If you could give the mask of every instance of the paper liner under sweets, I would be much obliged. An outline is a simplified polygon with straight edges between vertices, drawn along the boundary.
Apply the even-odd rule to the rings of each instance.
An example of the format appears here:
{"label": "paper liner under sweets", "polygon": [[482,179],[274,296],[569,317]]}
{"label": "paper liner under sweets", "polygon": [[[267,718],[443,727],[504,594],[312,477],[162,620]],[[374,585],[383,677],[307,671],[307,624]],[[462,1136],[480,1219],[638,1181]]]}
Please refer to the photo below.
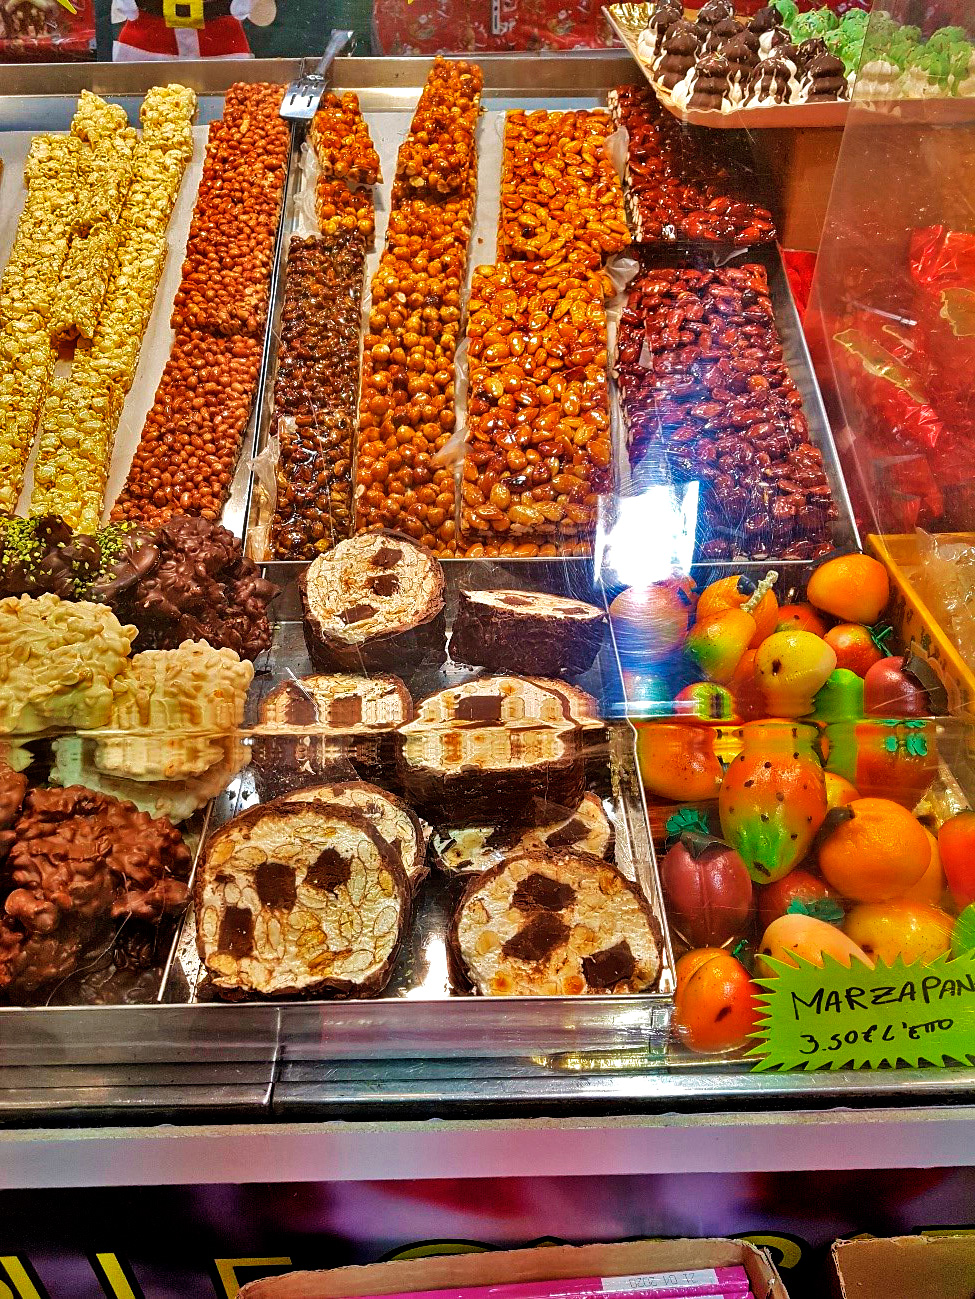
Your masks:
{"label": "paper liner under sweets", "polygon": [[481,665],[490,669],[556,678],[561,672],[576,674],[586,672],[596,658],[605,630],[605,613],[593,605],[559,596],[520,590],[460,591],[448,648],[451,657],[456,661]]}
{"label": "paper liner under sweets", "polygon": [[500,815],[544,817],[545,802],[572,808],[580,803],[584,790],[584,728],[600,728],[594,699],[560,682],[506,676],[478,679],[435,693],[418,704],[414,721],[400,728],[402,744],[397,755],[399,776],[411,801],[433,820],[453,824],[489,824]]}
{"label": "paper liner under sweets", "polygon": [[553,816],[554,809],[546,810],[544,824],[527,828],[520,822],[466,827],[444,827],[435,829],[431,836],[431,850],[435,864],[448,875],[463,876],[478,874],[499,864],[508,856],[534,850],[571,850],[603,859],[611,857],[614,840],[613,830],[597,795],[587,792],[574,812],[563,809]]}
{"label": "paper liner under sweets", "polygon": [[653,987],[660,973],[662,934],[647,901],[616,867],[598,858],[571,851],[530,851],[512,857],[470,881],[452,920],[449,949],[457,973],[462,974],[475,992],[485,995],[569,995],[643,992]]}
{"label": "paper liner under sweets", "polygon": [[429,872],[426,863],[427,834],[424,825],[411,809],[399,798],[378,786],[363,781],[348,781],[304,788],[286,796],[284,802],[322,802],[347,807],[365,817],[396,853],[414,891]]}
{"label": "paper liner under sweets", "polygon": [[259,724],[254,729],[252,762],[258,787],[263,796],[270,799],[310,785],[347,780],[356,774],[375,775],[394,768],[395,737],[399,726],[413,719],[413,703],[408,690],[400,678],[381,674],[370,677],[340,674],[311,676],[279,685],[262,701]]}
{"label": "paper liner under sweets", "polygon": [[359,998],[379,992],[388,980],[410,915],[410,885],[396,854],[365,817],[339,805],[312,802],[274,804],[250,809],[217,831],[208,842],[198,871],[194,893],[198,951],[217,993],[231,998],[326,993]]}
{"label": "paper liner under sweets", "polygon": [[406,665],[418,663],[429,651],[443,655],[445,638],[443,572],[439,563],[429,552],[394,533],[369,533],[350,538],[317,558],[299,578],[306,645],[315,668],[400,670]]}

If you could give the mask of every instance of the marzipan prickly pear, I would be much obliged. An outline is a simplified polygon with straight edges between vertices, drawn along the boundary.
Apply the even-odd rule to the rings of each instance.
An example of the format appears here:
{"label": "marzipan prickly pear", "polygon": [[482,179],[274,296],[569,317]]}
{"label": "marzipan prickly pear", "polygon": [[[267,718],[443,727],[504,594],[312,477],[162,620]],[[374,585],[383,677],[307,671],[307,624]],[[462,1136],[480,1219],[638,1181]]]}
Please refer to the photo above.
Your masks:
{"label": "marzipan prickly pear", "polygon": [[743,750],[726,769],[719,794],[719,811],[723,837],[739,853],[754,881],[763,884],[780,879],[805,857],[827,813],[827,803],[824,773],[811,745],[817,733],[812,726],[776,720],[748,723],[742,727]]}

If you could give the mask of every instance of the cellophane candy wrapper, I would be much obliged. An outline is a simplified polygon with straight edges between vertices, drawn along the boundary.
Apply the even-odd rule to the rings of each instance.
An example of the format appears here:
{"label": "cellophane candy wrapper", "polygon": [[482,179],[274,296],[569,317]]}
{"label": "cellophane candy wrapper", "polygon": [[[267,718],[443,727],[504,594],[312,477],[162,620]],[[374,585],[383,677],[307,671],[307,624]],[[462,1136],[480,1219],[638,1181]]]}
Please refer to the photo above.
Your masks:
{"label": "cellophane candy wrapper", "polygon": [[83,61],[95,58],[96,30],[92,0],[72,0],[71,10],[57,0],[0,0],[0,62],[30,62]]}
{"label": "cellophane candy wrapper", "polygon": [[919,368],[914,330],[876,313],[865,311],[851,314],[834,336],[834,357],[844,367],[862,423],[857,434],[867,442],[857,449],[861,472],[871,480],[865,484],[878,512],[877,527],[884,532],[909,532],[917,526],[944,526],[946,504],[942,473],[950,469],[950,457],[944,456],[944,427],[930,403]]}
{"label": "cellophane candy wrapper", "polygon": [[[919,348],[928,394],[949,433],[970,438],[975,437],[975,324],[975,234],[951,230],[943,226],[933,226],[913,231],[910,248],[910,270],[915,289],[915,313]],[[969,471],[975,476],[975,462],[969,460]]]}
{"label": "cellophane candy wrapper", "polygon": [[966,663],[975,663],[975,535],[965,540],[934,535],[919,529],[916,534],[917,538],[919,565],[914,584],[919,594],[957,648]]}
{"label": "cellophane candy wrapper", "polygon": [[554,50],[605,47],[619,43],[602,12],[602,0],[384,0],[373,7],[373,38],[375,53],[386,55]]}

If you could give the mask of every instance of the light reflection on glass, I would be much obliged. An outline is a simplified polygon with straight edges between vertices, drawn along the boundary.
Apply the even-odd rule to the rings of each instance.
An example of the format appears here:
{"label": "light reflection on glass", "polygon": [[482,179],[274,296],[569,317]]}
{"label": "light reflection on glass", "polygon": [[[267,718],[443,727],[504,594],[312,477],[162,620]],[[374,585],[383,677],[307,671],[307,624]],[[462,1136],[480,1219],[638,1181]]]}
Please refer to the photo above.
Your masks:
{"label": "light reflection on glass", "polygon": [[620,498],[616,516],[607,532],[600,528],[595,545],[597,572],[601,572],[606,586],[642,587],[670,577],[674,571],[687,572],[692,562],[696,536],[700,497],[700,483],[695,480],[682,484],[660,483],[650,484],[636,495]]}

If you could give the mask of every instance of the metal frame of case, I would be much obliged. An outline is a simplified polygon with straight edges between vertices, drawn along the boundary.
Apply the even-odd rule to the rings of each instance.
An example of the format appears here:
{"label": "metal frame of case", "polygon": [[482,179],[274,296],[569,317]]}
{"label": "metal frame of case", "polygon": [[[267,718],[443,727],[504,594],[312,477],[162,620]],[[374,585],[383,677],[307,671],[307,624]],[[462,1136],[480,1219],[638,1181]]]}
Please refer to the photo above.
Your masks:
{"label": "metal frame of case", "polygon": [[[812,1107],[877,1100],[957,1099],[975,1092],[975,1073],[961,1070],[831,1075],[752,1075],[738,1062],[665,1056],[669,1009],[667,996],[578,998],[478,999],[225,1005],[197,1004],[0,1010],[0,1121],[23,1121],[28,1113],[73,1120],[125,1111],[190,1119],[201,1114],[344,1115],[362,1117],[381,1109],[387,1116],[573,1109],[699,1109],[720,1102],[724,1108]],[[290,80],[303,61],[270,61],[131,65],[5,68],[0,99],[0,130],[65,129],[76,96],[85,87],[122,102],[172,74],[199,91],[201,122],[219,116],[222,92],[235,80]],[[623,52],[532,57],[484,56],[486,106],[559,106],[569,100],[595,105],[614,84],[639,81],[639,72]],[[797,318],[780,269],[772,266],[779,324],[840,504],[846,541],[857,536]],[[341,59],[336,62],[335,85],[357,88],[364,108],[401,108],[426,75],[428,59]],[[654,861],[638,781],[632,815],[626,818],[633,852]],[[270,350],[267,346],[255,411],[263,411]],[[408,1031],[385,1018],[409,1012]],[[243,532],[244,511],[229,521]],[[251,422],[250,446],[256,443],[257,415]]]}

